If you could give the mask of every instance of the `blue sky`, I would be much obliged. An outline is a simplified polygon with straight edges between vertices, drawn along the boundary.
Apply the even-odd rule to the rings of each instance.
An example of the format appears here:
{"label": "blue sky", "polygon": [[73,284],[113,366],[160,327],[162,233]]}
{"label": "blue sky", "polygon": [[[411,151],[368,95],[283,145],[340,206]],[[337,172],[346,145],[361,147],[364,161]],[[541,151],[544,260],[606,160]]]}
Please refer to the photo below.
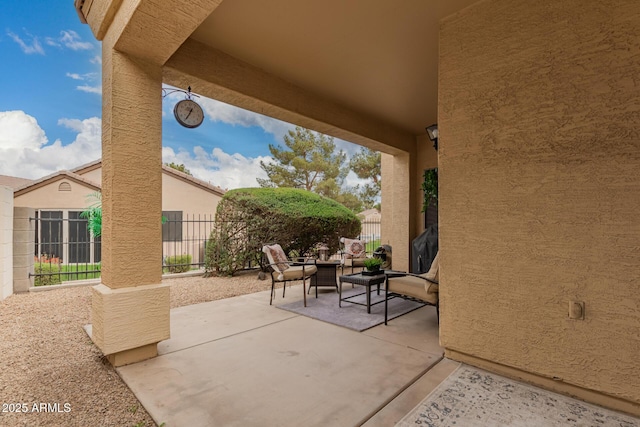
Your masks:
{"label": "blue sky", "polygon": [[[27,2],[8,0],[0,4],[0,174],[36,179],[63,169],[70,169],[100,158],[101,100],[101,45],[93,36],[88,25],[81,24],[73,6],[73,0],[38,0]],[[283,137],[292,125],[206,98],[197,99],[205,111],[205,122],[197,129],[186,129],[176,123],[172,113],[173,105],[185,96],[175,93],[163,98],[163,161],[184,163],[195,176],[225,188],[256,186],[255,177],[265,177],[259,166],[260,161],[270,161],[268,144],[282,144]],[[338,147],[352,155],[359,147],[344,141],[335,140]],[[360,181],[351,173],[347,182],[353,185]]]}

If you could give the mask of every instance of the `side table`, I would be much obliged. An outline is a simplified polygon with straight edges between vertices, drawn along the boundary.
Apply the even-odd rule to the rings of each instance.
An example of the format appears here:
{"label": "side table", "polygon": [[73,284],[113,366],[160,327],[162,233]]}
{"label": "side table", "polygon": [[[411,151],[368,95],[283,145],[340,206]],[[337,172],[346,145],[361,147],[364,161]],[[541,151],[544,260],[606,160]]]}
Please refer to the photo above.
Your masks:
{"label": "side table", "polygon": [[[377,285],[377,292],[380,296],[380,285],[385,282],[386,277],[383,270],[380,274],[374,275],[365,275],[358,273],[339,276],[339,308],[342,302],[348,302],[352,304],[363,305],[367,306],[367,313],[371,313],[371,305],[378,304],[384,302],[384,299],[373,304],[371,304],[371,296],[372,286]],[[342,297],[342,282],[350,283],[366,287],[366,292],[360,293],[343,298]],[[350,300],[364,294],[366,294],[366,304],[353,301]]]}
{"label": "side table", "polygon": [[317,273],[311,277],[308,293],[312,287],[316,287],[316,296],[317,298],[318,287],[331,287],[338,290],[338,287],[336,279],[336,268],[340,265],[340,261],[336,260],[323,261],[319,260],[315,260],[315,264],[317,268]]}

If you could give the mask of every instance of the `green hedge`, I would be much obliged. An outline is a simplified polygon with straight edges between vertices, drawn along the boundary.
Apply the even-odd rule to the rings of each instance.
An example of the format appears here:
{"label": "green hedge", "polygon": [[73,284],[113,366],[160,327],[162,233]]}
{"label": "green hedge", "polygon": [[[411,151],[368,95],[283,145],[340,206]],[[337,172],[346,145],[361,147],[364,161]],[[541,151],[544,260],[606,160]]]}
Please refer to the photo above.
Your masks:
{"label": "green hedge", "polygon": [[332,254],[339,249],[339,237],[356,237],[360,231],[360,221],[352,211],[335,201],[305,190],[289,188],[246,188],[227,191],[218,205],[216,213],[216,225],[208,241],[205,267],[207,271],[230,275],[243,268],[249,262],[259,262],[261,258],[261,246],[266,243],[279,243],[287,254],[303,254],[312,252],[318,243],[322,242],[328,245]]}
{"label": "green hedge", "polygon": [[192,256],[187,254],[188,255],[183,255],[169,256],[165,258],[165,262],[166,270],[170,273],[181,273],[190,271],[191,267],[192,260]]}
{"label": "green hedge", "polygon": [[[34,286],[45,286],[56,285],[61,283],[61,276],[58,274],[53,275],[35,276],[34,281]],[[37,274],[44,273],[59,273],[61,269],[59,264],[51,263],[34,263],[34,272]]]}

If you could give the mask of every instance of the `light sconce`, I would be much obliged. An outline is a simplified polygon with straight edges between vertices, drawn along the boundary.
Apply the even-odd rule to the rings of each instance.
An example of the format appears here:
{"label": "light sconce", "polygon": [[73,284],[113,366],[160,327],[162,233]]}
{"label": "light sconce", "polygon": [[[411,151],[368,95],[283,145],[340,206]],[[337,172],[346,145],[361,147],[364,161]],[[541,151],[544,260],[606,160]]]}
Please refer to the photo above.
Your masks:
{"label": "light sconce", "polygon": [[438,129],[437,124],[434,124],[425,128],[428,134],[428,136],[430,140],[433,144],[435,150],[437,151],[438,147],[437,145],[438,139]]}

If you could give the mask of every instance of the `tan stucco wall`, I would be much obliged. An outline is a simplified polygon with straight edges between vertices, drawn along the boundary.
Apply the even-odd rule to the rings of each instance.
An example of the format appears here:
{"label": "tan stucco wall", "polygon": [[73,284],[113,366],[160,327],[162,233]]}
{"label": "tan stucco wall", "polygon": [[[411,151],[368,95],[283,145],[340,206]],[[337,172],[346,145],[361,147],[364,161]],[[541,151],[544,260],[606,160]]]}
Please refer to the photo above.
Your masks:
{"label": "tan stucco wall", "polygon": [[215,211],[218,203],[222,197],[218,195],[172,176],[166,173],[162,173],[162,210],[179,210],[190,215],[215,215]]}
{"label": "tan stucco wall", "polygon": [[[442,22],[440,35],[439,120],[439,177],[441,343],[445,348],[640,404],[640,293],[637,286],[640,275],[640,174],[639,109],[640,89],[640,9],[636,0],[589,2],[588,7],[580,0],[530,2],[502,0],[486,0]],[[568,304],[571,300],[586,302],[585,320],[568,320]]]}
{"label": "tan stucco wall", "polygon": [[[16,196],[14,200],[15,207],[28,207],[36,209],[76,209],[81,210],[87,207],[92,201],[86,197],[97,191],[79,183],[68,179],[60,179],[60,180],[44,185],[22,195]],[[58,191],[60,183],[69,183],[72,191]]]}
{"label": "tan stucco wall", "polygon": [[5,186],[0,186],[0,301],[13,294],[13,190]]}
{"label": "tan stucco wall", "polygon": [[35,210],[31,208],[19,207],[14,207],[12,228],[13,234],[13,245],[12,249],[13,255],[13,292],[28,292],[33,283],[34,263],[35,227],[35,221],[29,220],[35,216]]}
{"label": "tan stucco wall", "polygon": [[101,185],[102,181],[102,168],[100,167],[95,169],[94,169],[81,174],[80,174],[82,177],[87,179],[99,185]]}

